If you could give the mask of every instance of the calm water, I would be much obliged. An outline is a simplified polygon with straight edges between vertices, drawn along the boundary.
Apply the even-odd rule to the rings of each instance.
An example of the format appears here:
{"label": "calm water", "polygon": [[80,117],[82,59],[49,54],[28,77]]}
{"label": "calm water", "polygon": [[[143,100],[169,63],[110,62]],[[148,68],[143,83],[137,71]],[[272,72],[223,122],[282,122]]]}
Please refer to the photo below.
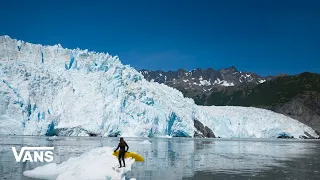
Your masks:
{"label": "calm water", "polygon": [[[152,144],[138,144],[145,139],[129,138],[125,138],[131,150],[139,153],[146,158],[144,163],[135,163],[132,168],[132,171],[125,176],[129,179],[133,177],[139,180],[160,179],[170,180],[181,179],[189,180],[194,179],[270,179],[320,179],[320,141],[316,140],[301,141],[295,140],[256,140],[252,139],[242,140],[200,139],[186,139],[178,138],[168,139],[160,138],[148,139]],[[61,137],[56,138],[23,136],[0,136],[0,179],[17,180],[29,180],[21,174],[26,170],[32,169],[45,164],[38,163],[16,163],[11,150],[12,146],[18,147],[25,146],[55,146],[54,157],[55,162],[60,163],[71,157],[78,156],[87,151],[93,148],[107,146],[116,146],[118,142],[118,138],[85,137]]]}

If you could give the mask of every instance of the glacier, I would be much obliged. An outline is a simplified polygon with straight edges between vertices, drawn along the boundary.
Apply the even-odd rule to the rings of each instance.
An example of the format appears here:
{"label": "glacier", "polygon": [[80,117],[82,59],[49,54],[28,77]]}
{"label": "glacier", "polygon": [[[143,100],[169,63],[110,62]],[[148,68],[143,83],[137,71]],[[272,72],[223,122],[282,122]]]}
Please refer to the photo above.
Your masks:
{"label": "glacier", "polygon": [[303,135],[306,136],[305,132],[310,132],[312,136],[317,137],[317,136],[313,130],[305,125],[284,115],[275,113],[273,111],[251,107],[222,106],[211,107],[201,106],[199,115],[198,119],[206,126],[211,127],[214,133],[219,136],[223,137],[238,138],[277,138],[280,136],[294,137],[297,138]]}
{"label": "glacier", "polygon": [[313,129],[291,118],[266,110],[256,108],[234,107],[218,107],[214,106],[208,107],[197,106],[192,99],[185,98],[181,92],[165,85],[145,80],[140,73],[128,65],[123,65],[117,56],[112,56],[106,53],[101,53],[78,49],[64,49],[60,44],[52,46],[45,46],[12,39],[8,36],[0,36],[0,134],[63,136],[113,136],[136,137],[193,137],[195,131],[194,120],[196,119],[212,129],[216,136],[227,138],[274,138],[284,134],[299,138],[308,134],[314,137],[319,137]]}

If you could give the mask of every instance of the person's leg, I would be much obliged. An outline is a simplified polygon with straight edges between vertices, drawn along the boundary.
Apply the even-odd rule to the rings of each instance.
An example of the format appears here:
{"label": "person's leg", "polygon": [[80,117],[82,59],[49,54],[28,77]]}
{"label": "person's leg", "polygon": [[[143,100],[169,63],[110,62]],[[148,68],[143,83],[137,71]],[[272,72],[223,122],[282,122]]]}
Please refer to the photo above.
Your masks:
{"label": "person's leg", "polygon": [[122,167],[121,160],[122,153],[120,151],[118,157],[118,158],[120,166],[120,169]]}
{"label": "person's leg", "polygon": [[123,152],[122,161],[123,159],[124,168],[125,166],[125,161],[124,156],[125,158],[125,152]]}

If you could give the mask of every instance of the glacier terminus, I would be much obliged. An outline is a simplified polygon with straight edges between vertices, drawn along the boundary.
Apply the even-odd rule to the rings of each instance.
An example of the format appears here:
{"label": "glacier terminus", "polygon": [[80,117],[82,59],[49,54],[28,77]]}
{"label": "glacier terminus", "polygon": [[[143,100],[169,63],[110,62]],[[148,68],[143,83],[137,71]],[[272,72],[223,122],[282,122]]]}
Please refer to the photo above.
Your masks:
{"label": "glacier terminus", "polygon": [[149,82],[136,70],[128,65],[123,65],[117,56],[112,56],[106,53],[91,52],[87,50],[73,49],[65,49],[61,45],[47,46],[29,43],[13,39],[8,36],[0,36],[0,134],[63,136],[113,136],[136,137],[193,137],[197,130],[194,125],[195,119],[212,130],[216,137],[227,138],[276,138],[283,135],[296,138],[311,137],[315,138],[319,137],[313,129],[289,117],[267,110],[256,108],[221,106],[197,106],[192,99],[185,98],[181,92],[165,85],[154,82]]}

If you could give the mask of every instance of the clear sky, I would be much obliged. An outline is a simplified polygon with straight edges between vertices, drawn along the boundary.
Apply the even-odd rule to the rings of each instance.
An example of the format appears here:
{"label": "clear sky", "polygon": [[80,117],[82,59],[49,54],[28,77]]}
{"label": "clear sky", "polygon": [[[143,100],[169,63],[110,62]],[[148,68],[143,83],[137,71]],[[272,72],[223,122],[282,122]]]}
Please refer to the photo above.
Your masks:
{"label": "clear sky", "polygon": [[281,73],[295,74],[305,71],[320,72],[320,0],[314,0],[177,0],[138,0],[134,1],[114,0],[99,1],[93,0],[80,1],[66,0],[43,1],[39,0],[2,0],[0,14],[0,35],[8,35],[12,38],[23,40],[29,42],[50,45],[61,43],[62,47],[87,49],[102,52],[108,52],[113,55],[118,55],[124,64],[129,64],[137,69],[168,70],[176,70],[180,68],[190,70],[200,67],[217,69],[236,65],[237,70],[255,72],[261,75],[273,75]]}

